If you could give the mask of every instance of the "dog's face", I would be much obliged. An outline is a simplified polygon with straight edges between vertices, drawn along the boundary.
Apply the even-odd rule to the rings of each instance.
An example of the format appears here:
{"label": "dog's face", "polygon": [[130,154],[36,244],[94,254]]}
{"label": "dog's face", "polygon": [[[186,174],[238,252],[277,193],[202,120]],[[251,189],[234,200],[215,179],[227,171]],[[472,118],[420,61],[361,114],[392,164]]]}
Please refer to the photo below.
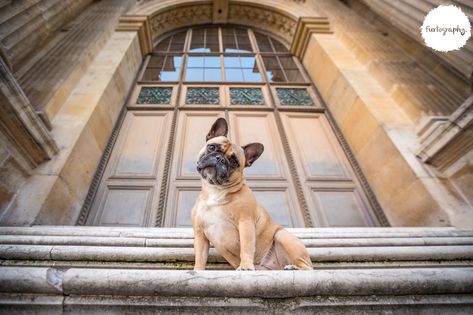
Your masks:
{"label": "dog's face", "polygon": [[197,170],[201,176],[208,184],[221,186],[230,185],[236,181],[239,181],[243,175],[243,169],[252,165],[259,157],[262,153],[264,149],[263,145],[259,143],[252,143],[241,147],[233,143],[227,138],[228,130],[228,126],[225,119],[219,118],[214,123],[206,137],[206,144],[199,153],[197,164]]}

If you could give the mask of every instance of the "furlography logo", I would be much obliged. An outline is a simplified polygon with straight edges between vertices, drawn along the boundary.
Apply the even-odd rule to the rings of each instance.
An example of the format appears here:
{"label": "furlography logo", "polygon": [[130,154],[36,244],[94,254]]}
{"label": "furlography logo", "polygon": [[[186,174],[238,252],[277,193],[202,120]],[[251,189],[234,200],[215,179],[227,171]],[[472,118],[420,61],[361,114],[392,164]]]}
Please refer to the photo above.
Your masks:
{"label": "furlography logo", "polygon": [[463,13],[461,9],[453,5],[441,5],[431,10],[428,14],[427,14],[421,27],[421,34],[424,39],[426,45],[437,51],[446,52],[459,49],[463,47],[471,36],[471,26],[467,16]]}

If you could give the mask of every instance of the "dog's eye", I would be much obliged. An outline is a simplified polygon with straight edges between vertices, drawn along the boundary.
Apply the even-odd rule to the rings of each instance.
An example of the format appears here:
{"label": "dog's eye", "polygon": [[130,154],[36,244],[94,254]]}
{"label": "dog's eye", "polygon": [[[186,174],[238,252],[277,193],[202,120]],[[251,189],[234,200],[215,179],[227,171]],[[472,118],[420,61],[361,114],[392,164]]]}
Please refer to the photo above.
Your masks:
{"label": "dog's eye", "polygon": [[214,144],[211,144],[207,145],[207,150],[210,152],[214,152],[216,149],[216,145]]}
{"label": "dog's eye", "polygon": [[239,162],[235,155],[232,155],[229,159],[229,161],[232,165],[233,166],[239,166]]}

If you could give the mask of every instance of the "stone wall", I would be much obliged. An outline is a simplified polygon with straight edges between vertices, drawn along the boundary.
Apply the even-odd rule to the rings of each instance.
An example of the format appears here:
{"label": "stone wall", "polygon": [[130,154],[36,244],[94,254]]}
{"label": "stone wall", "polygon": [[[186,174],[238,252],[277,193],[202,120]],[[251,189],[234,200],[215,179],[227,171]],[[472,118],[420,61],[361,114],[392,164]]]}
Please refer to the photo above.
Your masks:
{"label": "stone wall", "polygon": [[37,0],[16,0],[14,1],[3,1],[0,5],[0,49],[3,56],[9,64],[14,72],[23,67],[28,58],[34,58],[40,48],[47,44],[53,35],[67,29],[66,25],[86,7],[94,0],[51,0],[47,1]]}

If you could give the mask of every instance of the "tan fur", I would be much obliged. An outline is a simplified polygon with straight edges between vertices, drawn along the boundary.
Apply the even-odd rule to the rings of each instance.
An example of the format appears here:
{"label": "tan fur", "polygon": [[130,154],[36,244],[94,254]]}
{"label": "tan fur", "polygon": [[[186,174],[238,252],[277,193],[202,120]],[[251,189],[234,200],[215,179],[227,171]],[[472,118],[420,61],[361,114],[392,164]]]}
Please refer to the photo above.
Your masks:
{"label": "tan fur", "polygon": [[[240,162],[240,168],[231,175],[229,181],[223,185],[212,185],[202,179],[202,190],[192,210],[192,221],[194,232],[195,265],[194,270],[204,270],[206,265],[210,242],[223,257],[235,268],[239,270],[254,270],[256,264],[256,269],[282,269],[287,265],[293,265],[298,269],[311,270],[312,266],[308,252],[301,241],[273,221],[265,209],[258,204],[253,194],[246,184],[243,174],[243,170],[245,166],[245,156],[242,148],[232,143],[224,135],[209,140],[206,144],[215,143],[223,145],[225,156],[231,156],[234,152]],[[205,146],[198,156],[205,152]]]}

